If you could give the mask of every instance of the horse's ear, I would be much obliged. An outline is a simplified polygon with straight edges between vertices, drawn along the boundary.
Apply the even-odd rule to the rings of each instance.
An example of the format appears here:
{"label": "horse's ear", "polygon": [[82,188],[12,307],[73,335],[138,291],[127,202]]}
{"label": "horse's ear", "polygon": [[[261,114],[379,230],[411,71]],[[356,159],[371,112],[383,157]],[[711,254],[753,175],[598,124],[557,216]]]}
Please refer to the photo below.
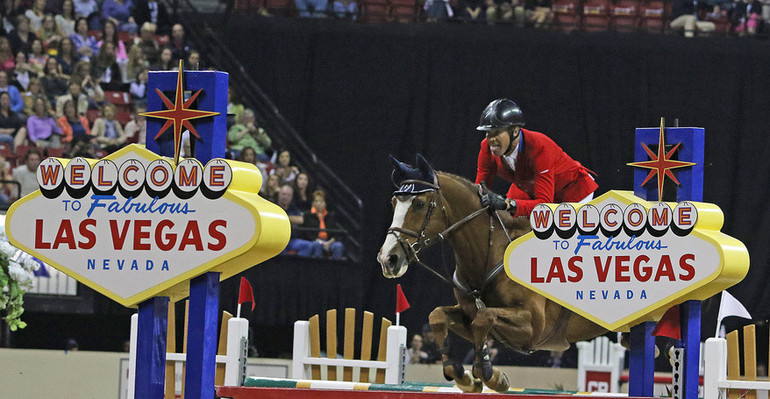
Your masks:
{"label": "horse's ear", "polygon": [[434,176],[434,171],[432,167],[428,162],[421,154],[417,153],[416,157],[416,161],[417,167],[423,177],[430,177],[432,180]]}
{"label": "horse's ear", "polygon": [[400,182],[404,180],[406,176],[406,172],[410,167],[404,163],[400,161],[391,154],[390,153],[389,157],[394,166],[391,176],[392,181],[396,187],[400,186]]}

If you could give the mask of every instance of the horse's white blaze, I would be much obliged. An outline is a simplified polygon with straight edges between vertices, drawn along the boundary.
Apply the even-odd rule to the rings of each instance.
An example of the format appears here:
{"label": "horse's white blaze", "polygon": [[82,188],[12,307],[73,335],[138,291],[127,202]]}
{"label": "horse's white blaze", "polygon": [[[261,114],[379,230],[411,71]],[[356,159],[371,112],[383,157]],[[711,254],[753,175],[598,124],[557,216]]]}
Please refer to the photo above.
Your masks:
{"label": "horse's white blaze", "polygon": [[[392,223],[390,227],[402,227],[407,213],[415,196],[411,196],[406,199],[397,199]],[[381,265],[385,265],[391,252],[396,246],[398,244],[396,236],[402,233],[396,232],[387,234],[385,241],[381,248],[378,259]]]}

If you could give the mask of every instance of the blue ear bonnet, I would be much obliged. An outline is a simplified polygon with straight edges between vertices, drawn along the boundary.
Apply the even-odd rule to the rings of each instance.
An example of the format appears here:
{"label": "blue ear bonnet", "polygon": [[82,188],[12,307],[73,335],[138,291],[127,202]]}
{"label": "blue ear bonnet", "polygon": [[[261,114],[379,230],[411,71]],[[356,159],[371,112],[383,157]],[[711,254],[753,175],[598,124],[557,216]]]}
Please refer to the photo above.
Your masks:
{"label": "blue ear bonnet", "polygon": [[389,155],[394,165],[394,169],[391,176],[392,181],[397,188],[393,195],[414,195],[435,190],[437,186],[436,176],[434,170],[420,154],[417,154],[417,167],[413,167],[396,159],[393,155]]}

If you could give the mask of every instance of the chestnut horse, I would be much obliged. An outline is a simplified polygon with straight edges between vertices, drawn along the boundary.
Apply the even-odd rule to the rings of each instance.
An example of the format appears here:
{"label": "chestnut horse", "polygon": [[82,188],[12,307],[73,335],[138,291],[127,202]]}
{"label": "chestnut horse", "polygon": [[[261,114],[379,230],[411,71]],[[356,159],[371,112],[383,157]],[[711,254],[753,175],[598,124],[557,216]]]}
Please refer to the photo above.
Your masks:
{"label": "chestnut horse", "polygon": [[[433,170],[424,158],[418,154],[416,169],[393,158],[394,166],[393,179],[398,188],[392,199],[394,210],[393,222],[378,255],[378,259],[385,277],[396,278],[403,275],[411,263],[429,268],[435,274],[453,287],[457,305],[437,307],[429,316],[429,324],[436,337],[442,357],[444,374],[466,392],[480,392],[483,383],[495,391],[504,392],[510,387],[507,376],[491,365],[485,342],[489,336],[517,351],[566,350],[570,343],[593,338],[606,332],[603,328],[511,280],[502,270],[504,252],[510,241],[531,230],[528,219],[523,217],[512,219],[507,215],[491,215],[481,205],[480,196],[484,189],[461,177]],[[443,241],[450,243],[455,255],[455,270],[452,278],[445,277],[420,261],[418,254],[427,247]],[[449,329],[472,343],[476,352],[472,372],[465,371],[460,363],[451,357],[446,341]],[[503,224],[501,217],[507,217],[511,233]]]}

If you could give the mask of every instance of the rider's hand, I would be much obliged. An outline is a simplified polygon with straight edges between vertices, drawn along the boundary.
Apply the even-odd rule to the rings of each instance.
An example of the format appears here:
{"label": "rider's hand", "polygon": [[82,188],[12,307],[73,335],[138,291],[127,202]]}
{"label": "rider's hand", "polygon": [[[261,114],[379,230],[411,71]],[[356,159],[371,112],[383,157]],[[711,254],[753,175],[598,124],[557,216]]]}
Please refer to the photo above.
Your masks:
{"label": "rider's hand", "polygon": [[505,198],[497,194],[493,193],[486,193],[481,198],[481,203],[482,207],[489,207],[488,210],[490,214],[498,210],[505,210],[508,208],[508,204],[505,200]]}

